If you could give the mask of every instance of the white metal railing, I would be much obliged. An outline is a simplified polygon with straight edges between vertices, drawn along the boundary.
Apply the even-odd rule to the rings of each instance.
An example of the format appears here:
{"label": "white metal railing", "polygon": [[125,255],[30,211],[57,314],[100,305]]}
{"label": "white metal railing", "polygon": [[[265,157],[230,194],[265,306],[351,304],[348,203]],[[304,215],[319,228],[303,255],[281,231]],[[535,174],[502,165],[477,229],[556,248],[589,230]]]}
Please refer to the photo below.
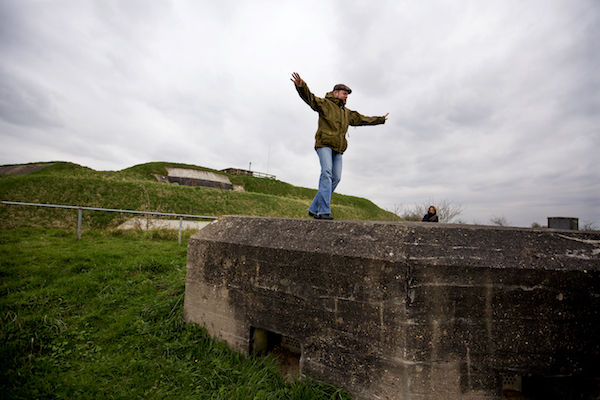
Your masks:
{"label": "white metal railing", "polygon": [[83,210],[94,211],[113,212],[137,214],[152,215],[179,217],[179,228],[178,243],[181,244],[182,232],[183,218],[194,218],[215,220],[219,217],[211,216],[206,216],[189,214],[167,213],[151,211],[126,210],[118,209],[112,209],[92,207],[62,205],[37,203],[33,203],[10,201],[4,201],[3,199],[2,204],[11,205],[33,206],[38,207],[58,208],[67,209],[74,209],[78,210],[77,239],[81,240],[81,230]]}

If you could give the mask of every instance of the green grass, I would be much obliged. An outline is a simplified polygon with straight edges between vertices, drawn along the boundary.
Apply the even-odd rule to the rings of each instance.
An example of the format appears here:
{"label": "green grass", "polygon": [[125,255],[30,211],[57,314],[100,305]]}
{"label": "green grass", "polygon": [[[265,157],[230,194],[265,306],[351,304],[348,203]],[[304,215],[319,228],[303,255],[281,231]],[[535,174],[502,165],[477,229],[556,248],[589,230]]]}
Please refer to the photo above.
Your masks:
{"label": "green grass", "polygon": [[[248,176],[228,175],[233,184],[244,185],[245,191],[233,191],[159,183],[153,174],[166,174],[165,166],[185,167],[213,171],[207,168],[174,163],[158,162],[143,164],[119,171],[97,171],[71,163],[58,162],[53,165],[31,174],[23,175],[0,176],[0,199],[14,201],[153,211],[217,216],[226,215],[243,215],[300,218],[307,218],[307,209],[317,190],[298,187],[276,180]],[[67,228],[76,225],[77,212],[52,209],[44,209],[20,206],[0,206],[0,228],[37,227]],[[367,199],[357,197],[334,194],[332,202],[332,212],[337,219],[358,220],[400,220],[395,214],[383,210]],[[93,212],[85,213],[83,223],[85,228],[113,228],[132,216],[127,214]]]}
{"label": "green grass", "polygon": [[[225,344],[212,340],[200,326],[183,322],[186,248],[177,244],[177,231],[127,232],[112,229],[132,216],[127,214],[84,211],[82,241],[76,241],[77,211],[69,210],[0,205],[0,397],[14,399],[278,399],[350,399],[349,395],[340,389],[310,380],[289,383],[279,374],[274,358],[256,358],[230,351]],[[57,162],[51,166],[27,175],[0,176],[0,200],[219,216],[224,215],[243,215],[306,218],[307,209],[316,191],[272,179],[228,175],[233,184],[245,186],[243,192],[164,184],[157,181],[153,174],[166,175],[166,165],[219,172],[198,166],[161,162],[142,164],[119,171],[96,171],[73,163]],[[337,219],[398,220],[397,216],[378,207],[367,199],[334,194],[332,211]]]}
{"label": "green grass", "polygon": [[231,351],[222,343],[212,340],[200,326],[185,323],[183,317],[186,247],[177,245],[177,232],[161,231],[147,232],[96,230],[86,232],[79,242],[72,230],[28,228],[0,231],[0,360],[0,392],[2,398],[19,399],[339,399],[350,399],[349,395],[339,389],[310,380],[287,383],[279,373],[273,358],[255,358]]}

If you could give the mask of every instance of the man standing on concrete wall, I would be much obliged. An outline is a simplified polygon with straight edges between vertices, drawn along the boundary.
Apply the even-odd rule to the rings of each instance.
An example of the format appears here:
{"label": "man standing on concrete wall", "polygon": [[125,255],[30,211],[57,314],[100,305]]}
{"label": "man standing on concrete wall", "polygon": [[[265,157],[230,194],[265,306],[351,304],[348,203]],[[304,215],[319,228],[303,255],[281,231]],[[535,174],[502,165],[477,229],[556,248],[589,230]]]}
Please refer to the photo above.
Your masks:
{"label": "man standing on concrete wall", "polygon": [[313,95],[298,73],[294,72],[291,79],[294,84],[299,95],[313,110],[319,113],[318,127],[315,137],[315,149],[319,158],[321,169],[318,191],[308,210],[309,215],[316,219],[332,219],[330,207],[331,197],[341,178],[342,162],[342,155],[347,147],[346,133],[349,125],[355,126],[384,124],[389,114],[377,117],[370,117],[364,116],[357,112],[345,108],[347,97],[352,91],[348,86],[341,84],[334,85],[333,91],[327,93],[324,99]]}

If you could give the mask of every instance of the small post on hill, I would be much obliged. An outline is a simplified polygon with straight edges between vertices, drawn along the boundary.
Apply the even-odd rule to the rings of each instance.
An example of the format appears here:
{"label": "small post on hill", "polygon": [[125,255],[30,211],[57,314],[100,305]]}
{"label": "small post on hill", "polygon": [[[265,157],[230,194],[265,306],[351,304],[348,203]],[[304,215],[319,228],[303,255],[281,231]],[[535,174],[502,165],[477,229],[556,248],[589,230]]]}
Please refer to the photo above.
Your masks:
{"label": "small post on hill", "polygon": [[180,217],[179,220],[179,231],[178,240],[178,244],[181,245],[182,237],[182,227],[183,217]]}
{"label": "small post on hill", "polygon": [[81,239],[81,235],[82,217],[82,208],[78,208],[78,215],[77,234],[77,240],[79,240]]}

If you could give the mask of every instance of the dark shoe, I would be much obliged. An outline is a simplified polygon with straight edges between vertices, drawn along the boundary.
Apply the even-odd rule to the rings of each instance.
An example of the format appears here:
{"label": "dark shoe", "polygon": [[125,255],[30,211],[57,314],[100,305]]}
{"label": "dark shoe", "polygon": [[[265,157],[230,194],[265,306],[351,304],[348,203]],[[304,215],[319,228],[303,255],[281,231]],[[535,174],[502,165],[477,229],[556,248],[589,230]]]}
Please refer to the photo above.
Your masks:
{"label": "dark shoe", "polygon": [[329,214],[321,214],[314,217],[317,219],[329,220],[333,220],[334,218]]}
{"label": "dark shoe", "polygon": [[319,216],[317,214],[313,213],[310,211],[308,211],[308,215],[311,217],[316,218]]}

